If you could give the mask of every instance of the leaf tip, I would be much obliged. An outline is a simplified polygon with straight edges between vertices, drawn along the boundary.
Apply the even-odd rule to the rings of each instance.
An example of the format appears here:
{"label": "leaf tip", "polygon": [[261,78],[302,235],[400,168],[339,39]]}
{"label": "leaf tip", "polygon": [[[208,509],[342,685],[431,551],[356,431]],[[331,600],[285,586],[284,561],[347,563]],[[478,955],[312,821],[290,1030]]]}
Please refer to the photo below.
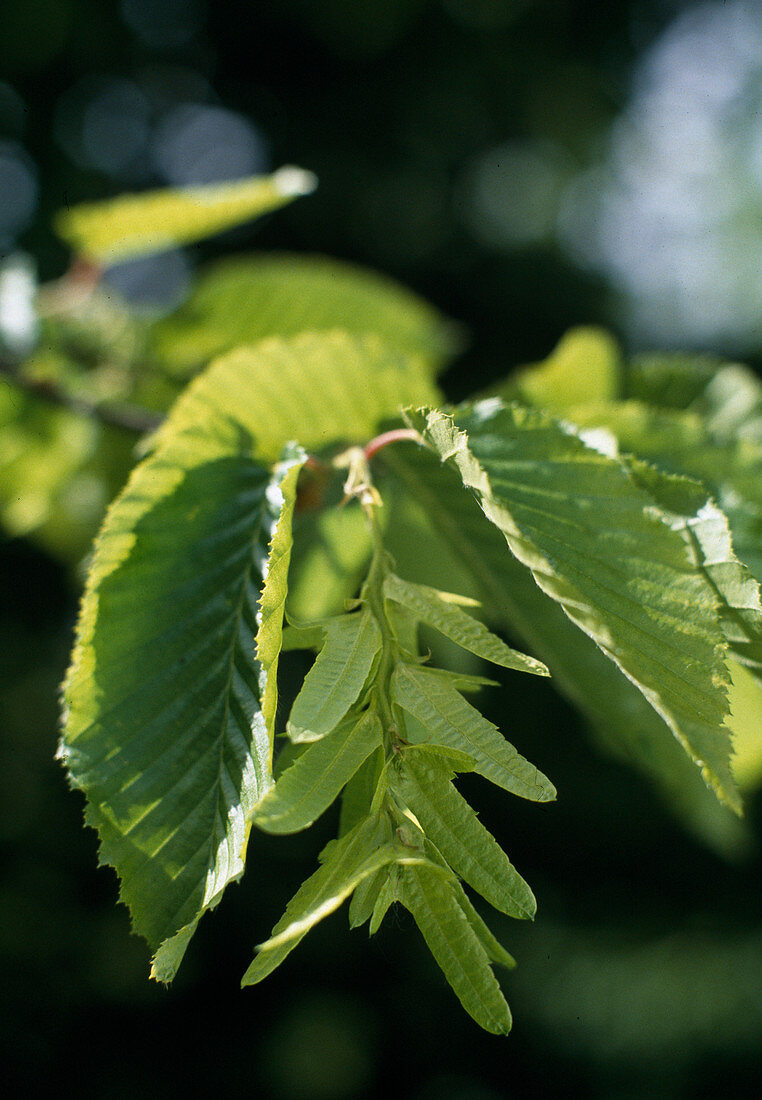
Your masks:
{"label": "leaf tip", "polygon": [[297,197],[311,194],[317,188],[318,182],[317,176],[313,172],[296,166],[286,165],[277,170],[271,177],[272,182],[276,190],[284,197]]}

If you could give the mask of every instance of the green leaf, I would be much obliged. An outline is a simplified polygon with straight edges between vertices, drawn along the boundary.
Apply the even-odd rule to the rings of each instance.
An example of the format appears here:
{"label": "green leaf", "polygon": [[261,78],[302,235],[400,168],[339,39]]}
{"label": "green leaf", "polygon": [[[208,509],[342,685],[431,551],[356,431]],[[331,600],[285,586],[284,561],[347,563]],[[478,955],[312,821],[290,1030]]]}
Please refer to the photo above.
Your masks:
{"label": "green leaf", "polygon": [[521,369],[493,391],[495,395],[507,400],[515,400],[557,411],[589,401],[614,399],[619,395],[622,371],[621,352],[616,342],[607,331],[593,327],[578,327],[566,333],[548,358],[542,362]]}
{"label": "green leaf", "polygon": [[348,600],[356,595],[366,575],[372,549],[370,528],[364,513],[360,507],[328,507],[320,511],[305,511],[296,517],[294,554],[289,586],[288,613],[303,622],[312,622],[342,612]]}
{"label": "green leaf", "polygon": [[271,336],[290,337],[302,332],[341,329],[357,336],[373,332],[389,346],[420,357],[433,367],[441,367],[463,344],[460,330],[414,293],[386,277],[359,266],[324,257],[293,254],[272,254],[226,259],[205,269],[190,297],[175,314],[161,321],[154,329],[152,351],[165,366],[182,377],[216,356],[242,344],[253,344]]}
{"label": "green leaf", "polygon": [[[358,336],[338,331],[322,333],[304,333],[283,339],[273,338],[251,347],[240,347],[214,362],[188,386],[173,408],[174,425],[201,423],[210,412],[250,424],[257,456],[269,461],[276,460],[286,442],[297,439],[305,448],[318,449],[340,442],[366,442],[383,422],[399,417],[400,409],[407,404],[438,399],[421,362],[382,342],[374,335]],[[163,427],[154,438],[161,441]]]}
{"label": "green leaf", "polygon": [[470,923],[475,933],[485,950],[491,962],[510,970],[516,969],[516,961],[498,941],[474,906],[460,882],[453,877],[441,854],[428,839],[425,843],[426,854],[433,863],[442,868],[453,888],[459,904]]}
{"label": "green leaf", "polygon": [[[460,492],[460,476],[428,451],[419,452],[414,463],[400,450],[387,449],[383,454],[387,474],[382,489],[389,516],[389,548],[401,568],[412,575],[421,562],[408,549],[422,544],[447,548],[447,557],[440,555],[438,584],[471,592],[480,597],[491,622],[518,635],[534,652],[541,653],[551,669],[554,685],[583,713],[595,738],[622,761],[644,773],[662,795],[665,804],[691,832],[724,855],[737,855],[748,845],[748,832],[742,822],[717,800],[658,713],[628,678],[535,582],[531,573],[513,555],[506,553],[503,535],[487,520],[471,494]],[[425,740],[424,730],[410,740]]]}
{"label": "green leaf", "polygon": [[398,881],[398,899],[411,913],[434,957],[464,1008],[481,1027],[494,1034],[508,1034],[512,1023],[510,1011],[492,971],[488,953],[468,917],[460,906],[453,884],[442,876],[438,869],[424,865],[401,869]]}
{"label": "green leaf", "polygon": [[374,710],[368,710],[362,716],[349,718],[321,740],[314,743],[283,773],[255,810],[254,823],[268,833],[282,834],[296,832],[309,826],[330,806],[362,764],[382,743],[382,730],[380,721]]}
{"label": "green leaf", "polygon": [[[357,887],[352,896],[349,907],[349,926],[353,929],[365,923],[372,915],[380,896],[389,880],[396,881],[395,865],[391,864],[383,867],[373,875],[366,877]],[[366,816],[374,816],[369,812],[383,765],[383,754],[379,752],[376,759],[371,758],[355,776],[356,781],[365,770],[369,779],[376,778],[372,790],[368,789],[371,784],[366,782],[362,804],[363,814],[359,813],[361,806],[358,798],[356,819],[352,822],[346,812],[346,805],[342,804],[342,815],[339,836],[343,836]],[[380,825],[379,842],[389,843],[393,841],[393,826],[388,814],[382,812],[379,816]],[[370,770],[367,765],[377,765]]]}
{"label": "green leaf", "polygon": [[279,208],[301,195],[309,194],[316,186],[315,176],[301,168],[285,167],[268,177],[258,177],[212,185],[151,191],[123,196],[102,202],[84,204],[58,212],[54,224],[57,233],[78,253],[94,262],[109,264],[200,240]]}
{"label": "green leaf", "polygon": [[382,891],[389,880],[390,870],[383,868],[374,875],[363,880],[354,891],[350,902],[348,918],[351,930],[359,927],[371,918],[375,909]]}
{"label": "green leaf", "polygon": [[129,469],[134,462],[132,438],[67,409],[55,407],[24,393],[0,376],[0,520],[6,535],[33,539],[55,555],[77,564],[86,553],[99,528],[107,505],[122,485]]}
{"label": "green leaf", "polygon": [[632,453],[652,463],[664,472],[687,476],[701,482],[711,494],[728,517],[735,553],[762,583],[762,446],[752,438],[732,438],[726,441],[718,440],[698,413],[652,409],[638,402],[628,401],[579,408],[570,411],[570,418],[585,431],[601,429],[613,435],[620,451]]}
{"label": "green leaf", "polygon": [[449,684],[463,694],[480,692],[483,687],[500,687],[499,682],[482,676],[468,674],[441,668],[433,667],[428,664],[424,666],[427,674],[430,678],[437,678]]}
{"label": "green leaf", "polygon": [[454,891],[457,899],[473,930],[491,962],[509,970],[515,969],[516,961],[500,943],[488,927],[469,899],[465,891],[459,883],[453,883]]}
{"label": "green leaf", "polygon": [[384,842],[383,826],[379,818],[366,818],[344,837],[330,842],[321,854],[321,866],[300,888],[289,903],[284,915],[274,928],[270,939],[258,947],[258,954],[242,978],[242,986],[256,984],[272,972],[298,944],[311,927],[337,909],[364,879],[399,857],[399,847]]}
{"label": "green leaf", "polygon": [[628,465],[639,484],[644,485],[659,504],[666,520],[673,529],[680,531],[716,594],[719,619],[731,652],[741,664],[751,671],[762,685],[762,605],[758,583],[734,554],[727,520],[701,484],[687,477],[665,474],[644,462],[632,458]]}
{"label": "green leaf", "polygon": [[494,838],[481,823],[476,814],[450,781],[454,773],[452,767],[436,753],[423,746],[410,746],[402,752],[398,770],[399,779],[395,786],[419,821],[428,839],[433,843],[452,869],[496,908],[510,916],[522,919],[533,919],[536,911],[536,902],[532,891],[510,862]]}
{"label": "green leaf", "polygon": [[436,411],[411,418],[442,458],[460,472],[464,487],[474,491],[487,518],[502,532],[512,553],[531,570],[536,582],[644,693],[720,798],[740,813],[740,800],[729,765],[731,746],[726,726],[728,675],[724,660],[725,644],[717,619],[715,592],[692,560],[680,532],[671,531],[651,496],[634,484],[625,464],[587,446],[567,428],[538,411],[505,406],[494,400],[457,413],[457,420]]}
{"label": "green leaf", "polygon": [[762,712],[762,683],[736,662],[729,662],[732,679],[730,698],[732,715],[729,724],[733,733],[734,754],[732,764],[734,773],[742,791],[756,791],[762,784],[762,730],[760,720]]}
{"label": "green leaf", "polygon": [[366,759],[348,782],[343,791],[339,827],[339,837],[348,832],[369,813],[377,790],[384,763],[384,755],[381,750]]}
{"label": "green leaf", "polygon": [[291,622],[283,631],[282,642],[282,652],[297,650],[310,649],[319,650],[323,646],[325,638],[325,627],[319,623],[302,625]]}
{"label": "green leaf", "polygon": [[[628,363],[621,396],[626,399],[635,399],[651,406],[676,409],[686,409],[701,396],[722,365],[719,359],[706,355],[687,354],[678,352],[654,353],[638,356]],[[611,400],[615,395],[604,396],[592,394],[585,399],[585,403]]]}
{"label": "green leaf", "polygon": [[398,872],[396,867],[392,866],[389,870],[388,877],[383,881],[376,898],[370,920],[369,935],[375,935],[384,919],[391,905],[397,900],[397,890]]}
{"label": "green leaf", "polygon": [[338,617],[326,625],[325,643],[306,677],[293,705],[287,727],[288,735],[295,741],[316,741],[332,731],[336,727],[359,697],[381,649],[381,633],[374,617],[367,608],[358,612]]}
{"label": "green leaf", "polygon": [[718,442],[727,444],[744,439],[762,446],[762,383],[757,375],[747,367],[737,364],[728,364],[719,369],[709,381],[703,391],[690,406],[690,411],[696,413],[706,424],[707,429]]}
{"label": "green leaf", "polygon": [[548,801],[555,798],[555,789],[548,779],[518,753],[493,724],[486,719],[460,695],[453,685],[423,668],[400,664],[395,670],[392,680],[393,701],[420,722],[434,743],[464,752],[473,758],[476,772],[509,792],[534,801]]}
{"label": "green leaf", "polygon": [[88,796],[87,819],[100,833],[102,862],[114,865],[121,880],[121,896],[131,911],[134,928],[155,948],[177,936],[156,959],[155,976],[170,980],[199,917],[243,871],[250,812],[270,785],[277,662],[296,482],[303,456],[295,453],[272,474],[252,457],[245,426],[210,416],[202,429],[166,431],[162,448],[136,468],[126,488],[110,510],[98,540],[82,606],[72,663],[64,688],[65,720],[60,752],[74,784]]}
{"label": "green leaf", "polygon": [[426,623],[468,651],[486,660],[504,667],[547,676],[549,671],[542,663],[512,649],[480,622],[443,598],[435,589],[409,583],[392,574],[388,574],[384,582],[384,594],[413,613],[418,620]]}

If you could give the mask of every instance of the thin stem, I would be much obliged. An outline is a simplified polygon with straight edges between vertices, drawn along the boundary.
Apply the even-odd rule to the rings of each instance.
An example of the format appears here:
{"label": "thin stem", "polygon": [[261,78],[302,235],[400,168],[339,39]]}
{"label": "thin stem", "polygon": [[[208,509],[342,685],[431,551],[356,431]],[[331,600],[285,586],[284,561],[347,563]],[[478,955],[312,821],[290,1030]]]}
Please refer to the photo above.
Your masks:
{"label": "thin stem", "polygon": [[407,440],[421,444],[423,441],[421,436],[416,430],[408,428],[401,428],[388,431],[379,435],[369,442],[363,449],[366,460],[368,460],[386,446],[393,443]]}
{"label": "thin stem", "polygon": [[50,403],[109,426],[133,433],[142,435],[155,430],[161,423],[164,417],[145,409],[128,405],[115,406],[104,403],[90,401],[67,392],[53,381],[30,378],[20,374],[13,363],[0,356],[0,374],[21,391]]}

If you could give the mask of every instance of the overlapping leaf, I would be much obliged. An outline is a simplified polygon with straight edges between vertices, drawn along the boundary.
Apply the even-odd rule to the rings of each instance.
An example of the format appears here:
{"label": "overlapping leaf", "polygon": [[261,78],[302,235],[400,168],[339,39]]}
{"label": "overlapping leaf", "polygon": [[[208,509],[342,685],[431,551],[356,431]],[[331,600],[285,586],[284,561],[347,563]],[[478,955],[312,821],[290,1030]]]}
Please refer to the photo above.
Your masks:
{"label": "overlapping leaf", "polygon": [[742,440],[762,445],[762,383],[759,377],[747,367],[739,364],[726,364],[713,375],[701,393],[691,405],[689,410],[701,417],[712,436],[721,444]]}
{"label": "overlapping leaf", "polygon": [[[383,456],[387,472],[384,490],[390,511],[390,547],[401,571],[416,577],[434,561],[439,584],[479,595],[491,622],[510,629],[547,662],[555,685],[578,707],[599,739],[617,756],[645,774],[663,794],[666,803],[693,833],[724,853],[735,853],[747,843],[743,824],[719,803],[662,719],[632,681],[567,616],[559,605],[542,591],[531,574],[506,548],[502,534],[487,521],[471,493],[458,493],[459,475],[426,451],[413,456],[389,449]],[[425,565],[409,548],[424,543],[434,545],[433,532],[440,537],[438,558],[426,557]]]}
{"label": "overlapping leaf", "polygon": [[613,399],[619,396],[622,380],[623,368],[620,351],[613,337],[606,330],[590,327],[580,327],[568,331],[545,361],[520,369],[509,376],[507,380],[493,389],[492,394],[507,401],[514,400],[542,407],[557,412],[588,401]]}
{"label": "overlapping leaf", "polygon": [[271,938],[258,948],[258,954],[244,975],[242,985],[252,985],[262,980],[277,967],[298,944],[311,927],[337,909],[352,893],[361,882],[384,866],[405,857],[397,845],[390,842],[384,824],[380,819],[366,818],[344,837],[330,842],[321,854],[321,866],[300,888],[289,903],[282,919],[275,925]]}
{"label": "overlapping leaf", "polygon": [[[707,386],[722,367],[722,362],[713,356],[674,352],[639,355],[629,362],[624,375],[622,393],[614,396],[641,401],[654,408],[675,409],[684,410],[700,399]],[[612,395],[593,394],[585,400],[595,402],[609,399]]]}
{"label": "overlapping leaf", "polygon": [[555,798],[555,789],[548,779],[533,765],[518,753],[493,724],[483,717],[480,712],[463,698],[453,684],[427,669],[401,664],[395,669],[392,680],[392,697],[394,702],[418,721],[434,743],[463,752],[473,757],[475,771],[509,792],[534,801],[547,801]]}
{"label": "overlapping leaf", "polygon": [[599,428],[612,432],[621,452],[630,452],[652,463],[665,472],[688,476],[701,482],[712,495],[727,517],[732,535],[734,551],[758,580],[762,582],[762,445],[752,437],[719,440],[699,413],[649,408],[636,400],[575,408],[570,411],[570,419],[586,430]]}
{"label": "overlapping leaf", "polygon": [[452,784],[453,770],[448,760],[424,744],[410,747],[403,752],[399,767],[399,789],[428,837],[452,869],[496,908],[510,916],[521,919],[534,917],[536,904],[532,891],[514,868],[494,838],[480,822],[477,815]]}
{"label": "overlapping leaf", "polygon": [[428,624],[463,648],[479,657],[503,667],[545,676],[549,675],[547,668],[540,662],[511,648],[489,630],[477,619],[463,611],[451,600],[443,598],[442,594],[427,586],[412,584],[390,573],[384,581],[384,595],[407,609],[419,621]]}
{"label": "overlapping leaf", "polygon": [[680,534],[669,529],[651,496],[635,484],[623,463],[599,453],[541,412],[488,402],[458,412],[454,419],[442,413],[416,414],[411,420],[445,461],[458,470],[465,486],[474,492],[486,516],[503,534],[512,553],[529,569],[542,590],[561,605],[566,613],[638,687],[675,735],[722,800],[738,809],[739,799],[729,764],[731,745],[726,727],[728,675],[723,659],[725,645],[717,618],[716,594],[701,570],[696,567]]}
{"label": "overlapping leaf", "polygon": [[[383,343],[377,336],[357,336],[339,331],[269,339],[255,346],[241,347],[217,360],[190,384],[173,408],[173,425],[196,425],[209,415],[238,419],[250,426],[257,456],[267,461],[275,461],[285,443],[296,439],[306,448],[319,449],[340,441],[363,442],[372,437],[381,422],[398,417],[401,408],[409,403],[437,399],[436,391],[419,360]],[[163,428],[155,438],[161,441]]]}
{"label": "overlapping leaf", "polygon": [[733,551],[728,521],[701,484],[687,477],[668,475],[641,461],[631,458],[627,463],[637,481],[644,485],[661,507],[665,520],[676,530],[681,531],[695,555],[698,564],[716,593],[719,619],[728,644],[730,653],[762,683],[762,607],[759,585]]}
{"label": "overlapping leaf", "polygon": [[414,293],[380,274],[351,264],[324,257],[293,254],[270,254],[222,260],[204,271],[186,304],[155,327],[152,337],[152,353],[168,369],[182,377],[218,355],[240,345],[257,343],[270,336],[289,337],[303,332],[339,329],[358,335],[374,333],[388,345],[421,358],[434,369],[440,367],[458,350],[462,340],[458,329]]}
{"label": "overlapping leaf", "polygon": [[495,1034],[507,1034],[513,1026],[510,1011],[491,968],[491,957],[474,925],[462,908],[454,884],[436,868],[425,865],[402,868],[398,877],[397,898],[411,912],[430,950],[465,1009],[485,1030]]}
{"label": "overlapping leaf", "polygon": [[382,744],[382,729],[377,714],[370,710],[358,718],[351,718],[330,731],[327,736],[311,744],[281,776],[257,807],[254,816],[255,824],[267,832],[280,834],[298,831],[309,826],[331,805],[364,762]]}
{"label": "overlapping leaf", "polygon": [[381,649],[381,635],[375,619],[366,608],[358,612],[336,618],[327,624],[324,644],[313,666],[310,670],[294,703],[286,730],[293,741],[316,741],[335,729],[358,698]]}

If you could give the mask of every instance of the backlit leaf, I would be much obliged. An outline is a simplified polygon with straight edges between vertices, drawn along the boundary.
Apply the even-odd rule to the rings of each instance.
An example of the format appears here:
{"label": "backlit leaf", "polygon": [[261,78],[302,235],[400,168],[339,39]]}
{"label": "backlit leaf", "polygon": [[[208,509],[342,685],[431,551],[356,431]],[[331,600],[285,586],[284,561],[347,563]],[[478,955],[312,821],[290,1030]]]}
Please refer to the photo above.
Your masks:
{"label": "backlit leaf", "polygon": [[534,918],[537,904],[530,888],[511,864],[506,855],[469,805],[450,782],[454,771],[439,755],[423,746],[410,746],[402,754],[398,770],[399,777],[396,786],[419,821],[425,833],[454,871],[497,909],[519,919]]}
{"label": "backlit leaf", "polygon": [[136,929],[159,951],[153,973],[162,980],[170,980],[199,917],[243,871],[250,812],[270,785],[277,665],[290,543],[290,527],[301,455],[290,458],[273,475],[252,457],[244,425],[209,417],[202,428],[166,432],[163,446],[136,468],[125,490],[110,510],[97,543],[78,626],[78,638],[64,692],[66,715],[60,752],[74,784],[88,796],[87,820],[100,832],[102,862],[115,866]]}
{"label": "backlit leaf", "polygon": [[622,371],[621,352],[612,336],[605,330],[592,327],[578,327],[567,332],[547,359],[539,363],[519,369],[493,392],[505,400],[516,400],[556,411],[589,401],[614,399],[619,395]]}
{"label": "backlit leaf", "polygon": [[423,563],[405,549],[407,545],[434,544],[436,537],[448,555],[441,554],[437,583],[479,595],[491,623],[517,633],[522,642],[544,658],[550,668],[555,686],[583,713],[596,737],[621,759],[647,775],[671,809],[693,833],[722,853],[737,854],[749,841],[743,823],[716,799],[665,723],[643,694],[566,615],[560,605],[542,591],[529,571],[512,554],[506,554],[503,536],[486,518],[470,493],[458,493],[459,475],[428,452],[419,453],[414,464],[405,453],[389,448],[383,455],[387,471],[384,494],[390,513],[390,549],[404,572],[414,576]]}
{"label": "backlit leaf", "polygon": [[342,838],[330,842],[321,854],[321,866],[300,888],[289,903],[283,916],[273,929],[270,939],[258,947],[258,953],[242,979],[242,986],[256,984],[272,972],[298,944],[311,927],[337,909],[363,880],[396,859],[400,853],[397,847],[383,842],[382,826],[379,820],[367,818]]}
{"label": "backlit leaf", "polygon": [[[419,360],[383,343],[376,335],[358,336],[339,331],[319,333],[305,333],[281,339],[273,337],[255,346],[240,347],[214,361],[209,368],[191,382],[173,408],[173,424],[195,424],[210,411],[250,424],[257,456],[274,462],[287,442],[297,440],[306,448],[317,449],[341,442],[366,442],[383,422],[399,417],[402,406],[429,400],[438,401],[437,392]],[[155,438],[161,440],[162,428]]]}
{"label": "backlit leaf", "polygon": [[298,196],[310,193],[317,184],[313,175],[299,168],[285,167],[268,177],[259,177],[211,185],[151,191],[119,197],[102,202],[84,204],[60,211],[55,220],[57,233],[80,254],[90,260],[104,265],[200,240],[279,208]]}
{"label": "backlit leaf", "polygon": [[292,254],[269,254],[225,259],[204,270],[188,300],[173,314],[154,328],[152,351],[167,368],[183,377],[214,357],[239,345],[253,344],[272,336],[289,337],[300,333],[340,329],[356,335],[374,333],[390,346],[419,357],[432,367],[438,368],[458,350],[462,342],[460,330],[417,295],[387,277],[361,267],[327,257]]}
{"label": "backlit leaf", "polygon": [[601,428],[612,433],[621,452],[630,452],[655,465],[663,472],[687,476],[701,482],[727,516],[735,553],[751,571],[758,581],[762,582],[762,444],[752,437],[718,440],[698,413],[655,409],[634,401],[578,407],[570,411],[570,417],[585,430]]}
{"label": "backlit leaf", "polygon": [[585,445],[573,432],[537,411],[505,406],[492,401],[458,412],[455,420],[439,412],[411,417],[413,423],[446,461],[459,471],[465,487],[475,492],[486,517],[502,532],[512,553],[531,570],[537,583],[635,683],[666,722],[719,797],[738,811],[741,803],[729,765],[731,746],[726,726],[728,678],[713,589],[691,559],[682,537],[665,523],[652,497],[634,484],[624,464]]}

